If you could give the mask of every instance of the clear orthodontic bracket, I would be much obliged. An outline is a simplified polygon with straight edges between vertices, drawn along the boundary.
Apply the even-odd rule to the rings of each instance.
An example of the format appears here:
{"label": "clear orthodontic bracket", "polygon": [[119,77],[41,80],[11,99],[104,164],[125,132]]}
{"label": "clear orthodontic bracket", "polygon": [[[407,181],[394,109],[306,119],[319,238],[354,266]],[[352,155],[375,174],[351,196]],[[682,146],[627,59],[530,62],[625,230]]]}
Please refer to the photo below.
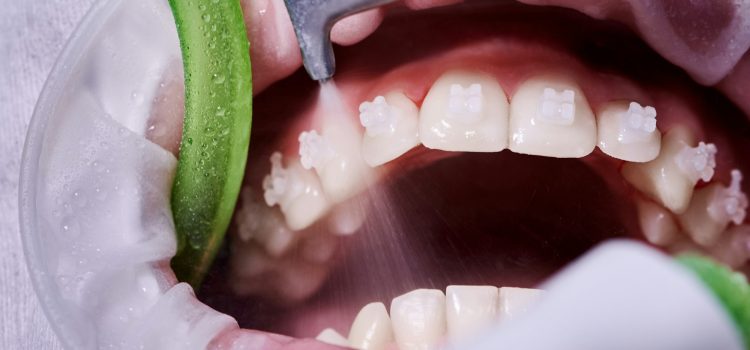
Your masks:
{"label": "clear orthodontic bracket", "polygon": [[565,89],[560,92],[552,88],[544,88],[541,98],[538,114],[538,118],[543,121],[551,124],[562,125],[572,125],[575,119],[575,92],[569,89]]}
{"label": "clear orthodontic bracket", "polygon": [[336,153],[327,140],[322,137],[315,129],[310,131],[305,131],[300,134],[298,140],[300,144],[299,151],[301,165],[306,169],[316,168],[316,170],[322,170],[329,161],[335,157]]}
{"label": "clear orthodontic bracket", "polygon": [[359,116],[361,125],[366,128],[367,135],[373,137],[383,134],[394,133],[396,125],[396,112],[394,108],[388,104],[383,96],[376,96],[372,102],[366,101],[359,105]]}
{"label": "clear orthodontic bracket", "polygon": [[745,220],[748,204],[748,197],[741,189],[742,174],[737,168],[731,171],[731,181],[730,186],[721,191],[718,198],[712,203],[711,213],[716,217],[730,221],[739,226]]}
{"label": "clear orthodontic bracket", "polygon": [[[276,205],[281,205],[283,199],[288,193],[288,191],[294,191],[293,180],[288,170],[283,167],[282,158],[282,154],[279,152],[275,152],[270,156],[271,170],[270,174],[266,175],[263,180],[262,185],[264,192],[264,200],[269,207]],[[296,194],[292,194],[292,198],[296,196]]]}
{"label": "clear orthodontic bracket", "polygon": [[707,144],[701,141],[698,146],[692,147],[686,146],[677,154],[676,161],[680,169],[691,178],[693,182],[697,182],[699,179],[707,182],[711,180],[714,174],[716,165],[715,157],[717,152],[717,147],[712,143]]}
{"label": "clear orthodontic bracket", "polygon": [[656,119],[657,113],[654,107],[648,106],[642,106],[636,102],[630,102],[627,112],[622,113],[620,119],[620,128],[617,140],[624,144],[628,144],[646,141],[656,131]]}
{"label": "clear orthodontic bracket", "polygon": [[482,93],[482,89],[481,84],[474,83],[465,88],[459,84],[452,84],[450,87],[450,93],[448,101],[448,116],[467,122],[475,122],[480,119],[483,106]]}

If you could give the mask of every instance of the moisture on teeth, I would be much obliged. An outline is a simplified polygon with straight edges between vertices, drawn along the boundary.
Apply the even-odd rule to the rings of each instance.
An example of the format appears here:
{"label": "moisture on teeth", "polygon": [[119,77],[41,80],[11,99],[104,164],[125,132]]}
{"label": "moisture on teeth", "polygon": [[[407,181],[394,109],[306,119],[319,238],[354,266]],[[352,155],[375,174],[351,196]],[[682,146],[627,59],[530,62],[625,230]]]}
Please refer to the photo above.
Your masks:
{"label": "moisture on teeth", "polygon": [[424,147],[448,151],[489,152],[499,152],[507,147],[508,101],[503,89],[493,77],[483,73],[464,71],[450,71],[443,74],[432,86],[426,96],[419,112],[419,137]]}
{"label": "moisture on teeth", "polygon": [[748,199],[746,194],[742,192],[740,185],[742,178],[741,172],[735,169],[731,173],[731,184],[727,187],[714,183],[695,191],[688,209],[679,217],[681,225],[687,234],[697,243],[703,246],[713,246],[730,223],[738,225],[744,221],[748,204]]}
{"label": "moisture on teeth", "polygon": [[[694,174],[712,175],[715,163],[710,151],[716,147],[703,146],[703,151],[689,151],[697,149],[690,146],[695,143],[694,137],[690,131],[684,127],[677,126],[665,134],[660,153],[654,160],[644,163],[634,163],[626,162],[622,168],[622,174],[627,181],[642,193],[653,199],[674,213],[681,214],[686,210],[692,196],[695,185],[699,177]],[[689,164],[696,172],[687,172],[683,169],[688,166],[679,164]]]}
{"label": "moisture on teeth", "polygon": [[436,348],[444,334],[446,329],[445,296],[441,290],[418,289],[395,298],[392,300],[390,310],[395,340],[400,349],[404,350],[421,349],[431,349]]}
{"label": "moisture on teeth", "polygon": [[326,328],[317,335],[315,339],[322,342],[336,346],[344,347],[348,348],[351,347],[349,341],[335,330],[331,328]]}
{"label": "moisture on teeth", "polygon": [[637,207],[640,226],[643,233],[647,240],[651,243],[658,246],[665,247],[674,242],[679,233],[679,229],[672,214],[665,208],[655,203],[646,200],[638,199],[636,203]]}
{"label": "moisture on teeth", "polygon": [[512,320],[526,313],[528,309],[532,307],[541,298],[543,293],[542,290],[528,288],[506,287],[501,287],[499,290],[498,309],[499,318],[504,322],[510,320]]}
{"label": "moisture on teeth", "polygon": [[275,152],[270,156],[271,172],[264,179],[262,184],[265,202],[269,206],[279,205],[285,216],[286,222],[290,229],[299,230],[308,226],[324,215],[329,208],[329,204],[321,189],[321,185],[314,173],[306,169],[297,161],[293,159],[288,163],[288,167],[284,167],[281,153]]}
{"label": "moisture on teeth", "polygon": [[340,203],[360,192],[366,185],[368,176],[367,169],[361,154],[361,134],[342,117],[325,120],[322,133],[319,134],[316,130],[302,132],[298,138],[300,146],[299,148],[300,160],[305,169],[315,169],[327,198],[333,203]]}
{"label": "moisture on teeth", "polygon": [[649,106],[642,106],[636,102],[617,101],[604,105],[598,115],[598,146],[604,153],[616,158],[632,162],[647,162],[656,158],[660,152],[661,144],[661,135],[656,126],[656,110]]}
{"label": "moisture on teeth", "polygon": [[351,346],[357,349],[366,350],[376,350],[385,349],[387,345],[393,342],[393,338],[392,323],[384,304],[379,302],[374,302],[363,307],[357,315],[351,327],[348,340]]}
{"label": "moisture on teeth", "polygon": [[595,118],[588,104],[579,87],[571,80],[561,77],[553,77],[543,76],[529,79],[521,84],[512,98],[510,103],[509,148],[516,153],[563,158],[582,157],[592,152],[596,144],[597,130]]}
{"label": "moisture on teeth", "polygon": [[419,112],[417,106],[404,94],[398,91],[389,93],[384,96],[376,96],[372,102],[363,102],[359,108],[361,125],[367,129],[362,140],[362,157],[369,166],[376,167],[392,160],[402,155],[419,144],[418,129],[418,116]]}
{"label": "moisture on teeth", "polygon": [[447,334],[453,340],[459,340],[464,339],[481,331],[492,323],[496,319],[499,295],[498,288],[493,286],[464,286],[454,285],[447,287],[446,292]]}

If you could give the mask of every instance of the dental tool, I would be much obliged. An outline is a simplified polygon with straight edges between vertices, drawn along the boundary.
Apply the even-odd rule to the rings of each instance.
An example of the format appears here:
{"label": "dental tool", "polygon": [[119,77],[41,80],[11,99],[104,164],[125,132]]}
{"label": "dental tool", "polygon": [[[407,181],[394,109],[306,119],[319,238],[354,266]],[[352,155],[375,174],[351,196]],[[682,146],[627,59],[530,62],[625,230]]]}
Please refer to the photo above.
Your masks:
{"label": "dental tool", "polygon": [[742,314],[745,300],[739,302],[731,298],[747,292],[747,281],[700,258],[682,258],[679,263],[665,255],[639,243],[621,240],[603,243],[540,287],[546,291],[544,297],[521,318],[499,323],[466,344],[455,344],[452,349],[556,349],[560,350],[615,349],[669,350],[714,349],[745,350],[744,328]]}
{"label": "dental tool", "polygon": [[313,80],[323,82],[331,79],[335,71],[335,60],[330,36],[330,32],[335,22],[347,16],[389,3],[396,0],[284,0],[285,4],[295,31],[301,51],[305,69]]}

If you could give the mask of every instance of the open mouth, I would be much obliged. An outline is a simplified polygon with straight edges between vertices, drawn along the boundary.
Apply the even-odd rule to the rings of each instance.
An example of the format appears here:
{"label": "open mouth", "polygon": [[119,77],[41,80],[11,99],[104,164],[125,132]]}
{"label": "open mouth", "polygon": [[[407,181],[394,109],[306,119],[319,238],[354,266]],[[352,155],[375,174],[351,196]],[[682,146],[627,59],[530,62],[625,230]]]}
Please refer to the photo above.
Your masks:
{"label": "open mouth", "polygon": [[[188,284],[179,282],[168,263],[178,248],[169,196],[179,152],[184,100],[176,37],[166,3],[123,1],[97,12],[104,17],[84,24],[98,28],[115,23],[93,39],[78,39],[68,53],[75,65],[58,67],[46,90],[36,111],[26,149],[21,197],[22,227],[33,279],[56,329],[72,348],[327,348],[311,338],[356,348],[432,348],[468,338],[494,320],[521,319],[526,309],[559,295],[550,286],[574,261],[600,242],[622,237],[638,240],[671,254],[688,251],[707,255],[747,275],[750,252],[750,227],[746,222],[748,165],[745,154],[750,147],[750,108],[742,80],[750,59],[721,80],[738,59],[739,39],[718,58],[709,54],[741,17],[731,5],[666,1],[653,8],[633,1],[579,6],[581,11],[500,1],[406,1],[369,12],[333,35],[350,46],[336,47],[338,69],[333,81],[320,86],[302,73],[295,43],[268,40],[284,36],[281,21],[288,21],[281,1],[243,1],[253,51],[254,123],[246,173],[227,238],[196,297]],[[699,303],[680,298],[668,308],[681,318],[702,321],[698,327],[670,328],[673,333],[703,339],[694,329],[731,329],[728,343],[740,344],[729,318],[701,285]],[[708,306],[716,317],[688,317],[678,311],[699,304]],[[663,51],[664,37],[681,38],[681,50]],[[670,302],[677,284],[669,284],[658,300]],[[623,289],[641,285],[626,277]]]}
{"label": "open mouth", "polygon": [[[257,95],[248,168],[228,241],[197,297],[205,303],[236,318],[243,327],[306,339],[329,327],[345,335],[362,306],[378,301],[390,308],[397,345],[409,348],[403,340],[419,330],[394,312],[393,299],[412,290],[464,285],[532,288],[595,245],[610,238],[628,237],[644,241],[669,252],[695,251],[708,254],[742,271],[750,254],[747,225],[742,226],[747,200],[742,191],[741,175],[749,171],[742,152],[750,148],[748,117],[717,91],[697,84],[683,71],[664,60],[621,23],[593,19],[573,10],[499,2],[471,2],[415,12],[393,5],[381,26],[360,44],[337,48],[338,71],[333,82],[320,87],[300,71]],[[435,329],[422,342],[435,345],[451,337],[451,329]],[[167,149],[176,150],[179,134],[150,136]],[[446,314],[425,307],[424,313]],[[415,298],[426,303],[432,294]]]}

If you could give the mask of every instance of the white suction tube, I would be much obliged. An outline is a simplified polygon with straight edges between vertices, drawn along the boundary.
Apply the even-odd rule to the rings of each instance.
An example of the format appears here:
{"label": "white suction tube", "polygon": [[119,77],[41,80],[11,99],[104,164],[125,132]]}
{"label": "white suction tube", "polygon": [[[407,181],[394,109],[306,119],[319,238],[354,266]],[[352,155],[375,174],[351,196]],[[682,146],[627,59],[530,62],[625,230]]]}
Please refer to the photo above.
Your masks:
{"label": "white suction tube", "polygon": [[742,338],[729,315],[707,287],[687,270],[667,256],[642,244],[624,240],[616,240],[601,244],[540,287],[547,291],[538,304],[523,317],[507,323],[500,323],[465,345],[461,344],[453,349],[594,350],[633,350],[701,350],[710,349],[743,350]]}

